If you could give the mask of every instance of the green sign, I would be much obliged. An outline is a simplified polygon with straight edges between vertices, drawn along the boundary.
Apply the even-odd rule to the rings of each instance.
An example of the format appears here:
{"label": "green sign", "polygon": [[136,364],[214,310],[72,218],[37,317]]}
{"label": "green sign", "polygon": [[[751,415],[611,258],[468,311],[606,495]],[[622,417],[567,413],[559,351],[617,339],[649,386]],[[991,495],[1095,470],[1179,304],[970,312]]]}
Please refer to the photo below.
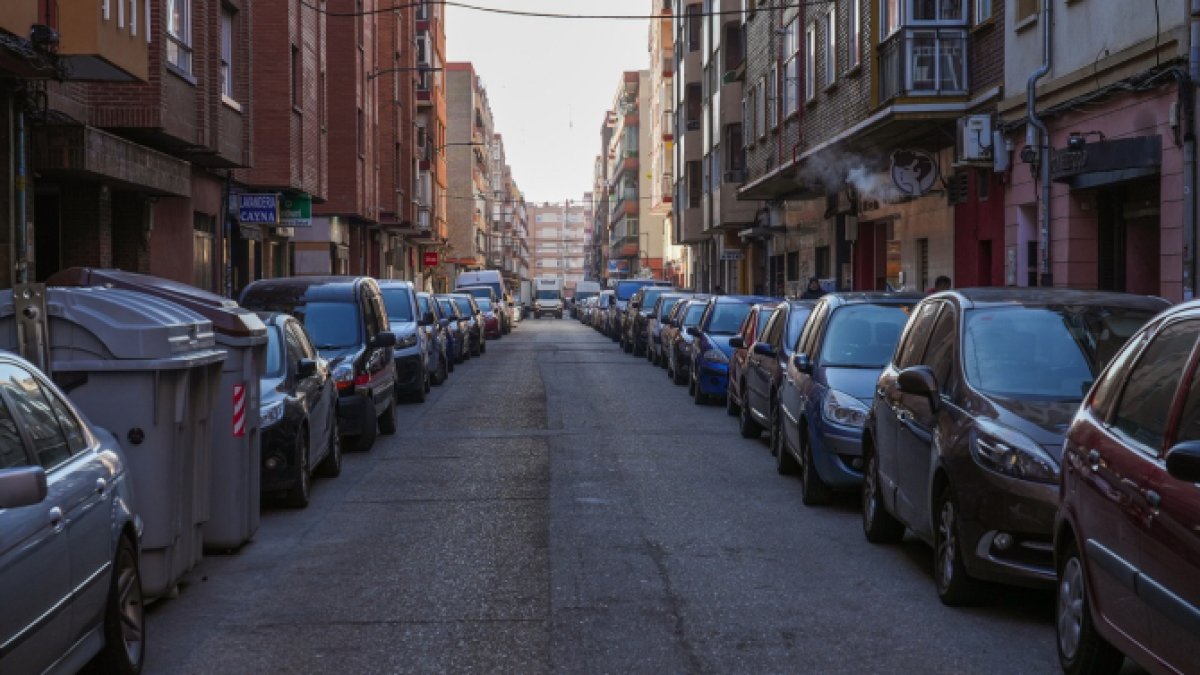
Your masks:
{"label": "green sign", "polygon": [[311,195],[304,193],[280,196],[279,207],[279,227],[297,227],[306,228],[311,227],[312,201]]}

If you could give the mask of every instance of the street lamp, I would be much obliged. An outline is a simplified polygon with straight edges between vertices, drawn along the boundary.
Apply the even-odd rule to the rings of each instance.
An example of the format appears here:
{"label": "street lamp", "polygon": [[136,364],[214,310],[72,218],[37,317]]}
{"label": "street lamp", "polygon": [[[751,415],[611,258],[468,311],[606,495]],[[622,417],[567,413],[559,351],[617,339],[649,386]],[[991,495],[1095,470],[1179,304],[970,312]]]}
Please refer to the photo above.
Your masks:
{"label": "street lamp", "polygon": [[443,71],[442,67],[420,66],[414,67],[397,67],[378,70],[367,74],[367,80],[370,81],[380,76],[391,73],[398,72],[414,71],[419,72],[424,72]]}

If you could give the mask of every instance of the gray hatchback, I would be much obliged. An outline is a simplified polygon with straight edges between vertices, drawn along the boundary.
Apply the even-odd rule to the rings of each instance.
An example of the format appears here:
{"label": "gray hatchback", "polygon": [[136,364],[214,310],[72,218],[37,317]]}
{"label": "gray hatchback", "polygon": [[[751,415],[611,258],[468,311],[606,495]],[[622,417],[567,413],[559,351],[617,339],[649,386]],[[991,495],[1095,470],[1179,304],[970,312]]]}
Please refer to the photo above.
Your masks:
{"label": "gray hatchback", "polygon": [[91,426],[52,383],[27,362],[9,354],[0,354],[0,599],[0,673],[74,672],[95,658],[101,673],[140,673],[144,654],[144,619],[139,568],[140,518],[136,515],[124,454],[110,433]]}

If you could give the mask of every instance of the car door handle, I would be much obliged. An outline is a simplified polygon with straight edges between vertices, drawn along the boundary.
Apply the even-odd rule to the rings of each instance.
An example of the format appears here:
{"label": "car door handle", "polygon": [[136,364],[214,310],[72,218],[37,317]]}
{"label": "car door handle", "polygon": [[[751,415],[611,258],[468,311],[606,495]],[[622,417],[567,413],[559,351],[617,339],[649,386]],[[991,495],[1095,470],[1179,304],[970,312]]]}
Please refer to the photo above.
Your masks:
{"label": "car door handle", "polygon": [[896,412],[897,419],[902,423],[906,423],[910,422],[912,418],[911,414],[906,411],[900,410]]}
{"label": "car door handle", "polygon": [[1087,455],[1088,462],[1091,466],[1091,470],[1095,471],[1099,469],[1099,466],[1102,460],[1102,456],[1098,450],[1092,448]]}
{"label": "car door handle", "polygon": [[102,496],[106,494],[107,488],[107,481],[103,478],[98,478],[96,482],[96,493]]}
{"label": "car door handle", "polygon": [[1161,502],[1161,496],[1155,490],[1144,490],[1143,493],[1147,503],[1152,509],[1159,509]]}
{"label": "car door handle", "polygon": [[55,506],[50,509],[48,513],[48,522],[52,527],[54,532],[61,532],[64,528],[64,518],[62,508]]}

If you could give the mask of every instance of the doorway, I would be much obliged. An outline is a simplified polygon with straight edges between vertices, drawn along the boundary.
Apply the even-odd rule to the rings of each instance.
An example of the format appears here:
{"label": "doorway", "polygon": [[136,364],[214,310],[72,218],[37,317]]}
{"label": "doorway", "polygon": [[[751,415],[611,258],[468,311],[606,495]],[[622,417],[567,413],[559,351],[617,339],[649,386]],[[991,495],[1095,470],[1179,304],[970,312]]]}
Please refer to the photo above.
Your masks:
{"label": "doorway", "polygon": [[61,202],[59,192],[36,193],[34,201],[34,278],[39,282],[43,282],[50,276],[62,268],[61,235]]}
{"label": "doorway", "polygon": [[1160,212],[1159,179],[1153,178],[1105,188],[1097,193],[1098,226],[1097,231],[1097,288],[1101,290],[1142,294],[1160,294]]}

